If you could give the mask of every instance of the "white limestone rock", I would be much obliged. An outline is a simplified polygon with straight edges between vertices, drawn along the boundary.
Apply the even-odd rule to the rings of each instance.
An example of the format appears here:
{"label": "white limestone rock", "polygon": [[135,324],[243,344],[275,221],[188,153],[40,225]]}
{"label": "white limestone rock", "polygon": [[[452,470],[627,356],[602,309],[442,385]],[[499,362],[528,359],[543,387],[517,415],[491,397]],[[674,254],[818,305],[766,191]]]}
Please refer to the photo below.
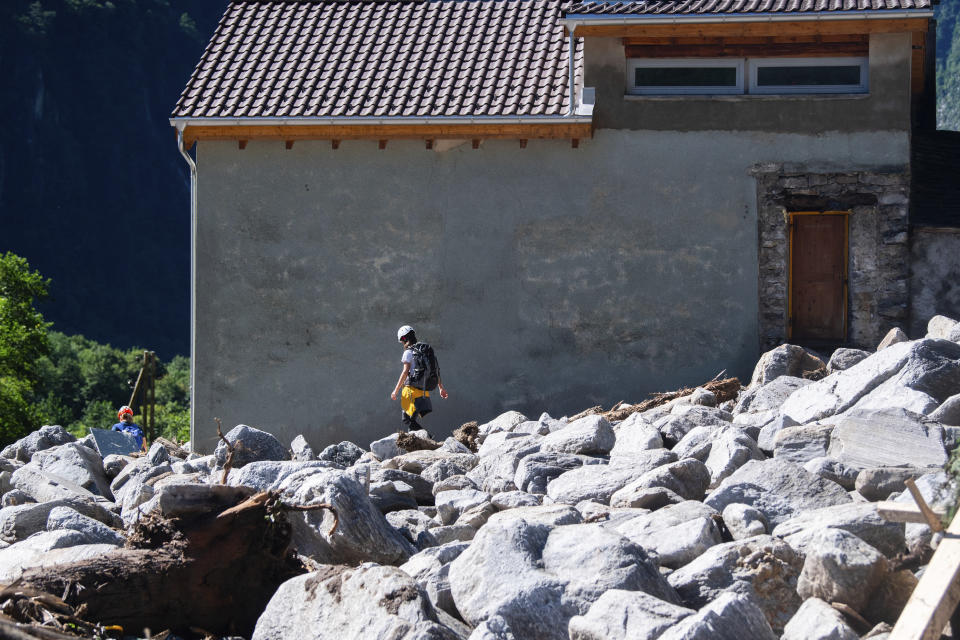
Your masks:
{"label": "white limestone rock", "polygon": [[46,527],[47,531],[66,530],[72,530],[81,533],[84,539],[84,544],[110,544],[118,546],[124,545],[126,541],[125,537],[96,519],[84,515],[69,507],[61,506],[52,509],[47,517]]}
{"label": "white limestone rock", "polygon": [[505,431],[511,431],[517,425],[527,421],[527,417],[521,413],[514,411],[508,411],[498,416],[489,422],[479,425],[478,429],[478,433],[481,440],[493,433]]}
{"label": "white limestone rock", "polygon": [[764,452],[772,455],[775,447],[776,438],[782,430],[792,427],[797,426],[798,423],[789,416],[785,415],[777,415],[763,426],[759,432],[757,440],[759,449]]}
{"label": "white limestone rock", "polygon": [[797,593],[804,598],[819,598],[828,602],[843,602],[859,612],[863,612],[873,592],[885,578],[889,569],[887,560],[881,553],[855,535],[840,529],[826,528],[817,531],[809,541],[803,568],[797,582]]}
{"label": "white limestone rock", "polygon": [[780,640],[859,640],[860,635],[849,626],[841,613],[828,603],[818,598],[807,598],[785,627]]}
{"label": "white limestone rock", "polygon": [[618,589],[612,589],[607,591],[591,605],[586,614],[571,618],[568,627],[570,640],[655,640],[667,629],[686,617],[695,614],[694,610],[672,604],[640,591],[629,591]]}
{"label": "white limestone rock", "polygon": [[290,450],[291,448],[291,459],[295,461],[308,461],[315,460],[316,456],[312,448],[301,433],[291,441]]}
{"label": "white limestone rock", "polygon": [[394,433],[382,438],[381,438],[370,443],[369,448],[373,455],[382,461],[390,459],[399,456],[401,452],[397,444],[399,433]]}
{"label": "white limestone rock", "polygon": [[76,531],[60,530],[40,532],[23,541],[0,550],[0,583],[9,584],[18,578],[27,570],[50,569],[59,565],[76,562],[104,555],[118,549],[115,544],[84,544],[84,535]]}
{"label": "white limestone rock", "polygon": [[46,425],[4,448],[0,453],[0,457],[21,462],[28,463],[36,452],[76,441],[75,437],[59,425]]}
{"label": "white limestone rock", "polygon": [[469,489],[456,490],[439,492],[435,497],[435,503],[441,523],[445,525],[454,524],[462,513],[476,506],[485,504],[490,502],[490,496],[487,492]]}
{"label": "white limestone rock", "polygon": [[590,415],[572,422],[562,429],[551,433],[542,439],[540,450],[544,452],[551,452],[590,455],[604,455],[610,452],[617,440],[612,425],[603,417],[599,415]]}
{"label": "white limestone rock", "polygon": [[122,520],[102,504],[80,500],[61,499],[38,503],[32,503],[10,506],[0,509],[0,540],[8,543],[12,543],[23,540],[36,533],[42,531],[46,528],[49,515],[52,510],[59,507],[66,507],[98,521],[110,527],[118,528],[122,526]]}
{"label": "white limestone rock", "polygon": [[838,422],[832,433],[827,455],[855,468],[907,465],[918,467],[944,466],[948,457],[943,442],[943,431],[939,424],[925,420],[919,415],[900,409],[889,409],[883,411],[846,416]]}
{"label": "white limestone rock", "polygon": [[628,519],[612,526],[620,533],[645,549],[656,557],[660,565],[673,568],[682,566],[700,555],[710,547],[723,541],[714,519],[718,515],[715,510],[697,501],[685,501],[678,504],[666,506],[653,512]]}
{"label": "white limestone rock", "polygon": [[848,491],[854,491],[859,470],[827,456],[812,459],[803,464],[805,470],[813,474],[834,482],[838,484]]}
{"label": "white limestone rock", "polygon": [[611,457],[621,455],[630,455],[636,452],[663,447],[663,441],[658,430],[638,413],[634,413],[614,427],[616,441],[610,452]]}
{"label": "white limestone rock", "polygon": [[538,506],[542,503],[539,496],[521,491],[510,491],[495,494],[491,498],[491,503],[500,510],[519,508],[519,507]]}
{"label": "white limestone rock", "polygon": [[722,514],[723,521],[734,540],[743,540],[768,533],[768,523],[762,512],[748,505],[733,503],[724,508]]}
{"label": "white limestone rock", "polygon": [[768,624],[779,634],[802,602],[796,591],[796,582],[803,565],[802,557],[783,541],[771,536],[760,536],[753,538],[715,545],[694,560],[670,574],[666,579],[676,590],[684,605],[693,608],[701,608],[730,591],[750,596],[761,610]]}
{"label": "white limestone rock", "polygon": [[715,487],[721,482],[750,460],[763,460],[767,458],[759,449],[756,442],[745,433],[736,427],[730,426],[724,426],[716,433],[707,458],[704,463],[710,474],[710,487]]}
{"label": "white limestone rock", "polygon": [[938,408],[929,414],[930,419],[943,425],[956,426],[960,426],[960,393],[949,397],[940,404]]}
{"label": "white limestone rock", "polygon": [[954,394],[960,386],[960,344],[943,340],[926,339],[915,341],[898,343],[874,354],[846,370],[834,373],[793,393],[783,404],[782,413],[789,416],[799,424],[805,424],[845,412],[883,383],[893,380],[885,389],[883,397],[874,397],[872,405],[875,410],[884,398],[894,407],[902,395],[910,395],[906,390],[921,392],[939,402]]}
{"label": "white limestone rock", "polygon": [[654,449],[637,454],[626,459],[622,465],[587,465],[567,472],[552,480],[547,486],[547,496],[556,503],[574,505],[583,500],[593,500],[606,504],[614,493],[645,473],[661,465],[676,461],[676,456],[666,449]]}
{"label": "white limestone rock", "polygon": [[468,549],[450,564],[449,576],[453,597],[457,608],[469,624],[475,627],[496,616],[502,617],[517,638],[566,639],[568,622],[573,615],[586,613],[590,605],[609,589],[639,590],[672,602],[677,598],[642,549],[621,536],[598,525],[575,525],[554,527],[530,522],[521,517],[502,518],[518,509],[499,513],[481,529]]}
{"label": "white limestone rock", "polygon": [[852,500],[845,490],[837,484],[814,475],[795,463],[777,460],[749,461],[721,483],[705,500],[705,504],[719,511],[733,503],[741,503],[754,507],[764,514],[771,526],[774,527],[798,513],[831,505],[848,503]]}
{"label": "white limestone rock", "polygon": [[[287,449],[273,434],[256,428],[241,424],[236,426],[227,433],[225,437],[231,444],[234,450],[232,461],[232,468],[240,468],[251,462],[269,460],[286,460],[290,458]],[[227,446],[221,439],[213,452],[219,468],[224,466],[227,456]]]}
{"label": "white limestone rock", "polygon": [[688,458],[659,466],[645,473],[613,494],[610,499],[610,505],[618,507],[629,507],[638,505],[631,504],[633,496],[639,491],[656,487],[666,488],[675,493],[684,500],[702,500],[706,490],[710,483],[710,470],[701,462],[693,458]]}
{"label": "white limestone rock", "polygon": [[514,479],[518,465],[522,458],[540,451],[541,445],[545,438],[537,435],[527,435],[516,438],[507,439],[479,459],[479,463],[465,474],[477,483],[480,488],[491,493],[517,489]]}
{"label": "white limestone rock", "polygon": [[783,344],[761,355],[752,375],[749,387],[752,388],[766,385],[781,376],[789,376],[795,378],[803,378],[803,373],[813,371],[825,366],[821,360],[802,347],[788,344]]}
{"label": "white limestone rock", "polygon": [[903,523],[889,522],[880,517],[875,503],[851,503],[843,504],[806,511],[773,527],[772,534],[783,539],[800,553],[807,554],[814,542],[814,536],[818,530],[829,528],[842,529],[856,536],[891,559],[905,549]]}
{"label": "white limestone rock", "polygon": [[876,349],[877,352],[888,348],[894,345],[909,342],[909,338],[903,330],[898,327],[891,328],[878,345]]}
{"label": "white limestone rock", "polygon": [[457,634],[439,623],[436,612],[423,591],[412,578],[398,568],[364,564],[356,568],[325,566],[318,571],[290,579],[279,587],[258,620],[251,640],[273,640],[280,638],[338,639],[367,637],[374,638],[415,638],[441,640],[457,640]]}
{"label": "white limestone rock", "polygon": [[[64,478],[96,495],[102,496],[112,501],[113,497],[110,488],[110,484],[105,476],[102,459],[96,451],[88,448],[77,442],[70,442],[42,450],[35,453],[27,467],[33,467],[41,471]],[[167,454],[164,448],[163,454]]]}
{"label": "white limestone rock", "polygon": [[776,635],[753,600],[748,597],[732,593],[725,593],[696,613],[684,619],[661,635],[659,640],[746,640],[777,640]]}
{"label": "white limestone rock", "polygon": [[786,399],[798,389],[808,385],[812,382],[797,376],[781,375],[764,384],[750,387],[740,393],[733,411],[734,416],[746,413],[756,414],[771,411],[778,411]]}
{"label": "white limestone rock", "polygon": [[871,355],[868,351],[850,348],[838,348],[832,354],[827,365],[827,372],[830,374],[839,371],[843,371],[857,364]]}
{"label": "white limestone rock", "polygon": [[28,464],[11,473],[10,482],[14,489],[19,490],[37,502],[44,502],[61,499],[97,502],[97,496],[93,493],[68,479],[50,472],[43,471]]}
{"label": "white limestone rock", "polygon": [[774,440],[773,457],[780,460],[788,460],[797,464],[803,465],[813,459],[825,457],[829,448],[834,425],[811,424],[784,428],[779,432]]}
{"label": "white limestone rock", "polygon": [[935,315],[928,320],[926,338],[935,338],[949,340],[952,330],[958,326],[958,321],[943,315]]}

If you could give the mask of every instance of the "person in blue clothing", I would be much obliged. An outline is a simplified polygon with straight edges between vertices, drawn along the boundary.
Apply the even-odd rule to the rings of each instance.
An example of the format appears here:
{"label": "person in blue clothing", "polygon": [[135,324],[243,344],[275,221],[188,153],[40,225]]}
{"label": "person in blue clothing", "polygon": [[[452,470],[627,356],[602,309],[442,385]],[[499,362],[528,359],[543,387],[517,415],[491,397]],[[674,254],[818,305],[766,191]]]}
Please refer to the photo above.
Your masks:
{"label": "person in blue clothing", "polygon": [[112,426],[111,430],[130,433],[135,437],[138,446],[141,450],[145,450],[145,446],[144,433],[140,426],[133,422],[133,410],[128,406],[122,406],[118,412],[118,419],[121,421]]}

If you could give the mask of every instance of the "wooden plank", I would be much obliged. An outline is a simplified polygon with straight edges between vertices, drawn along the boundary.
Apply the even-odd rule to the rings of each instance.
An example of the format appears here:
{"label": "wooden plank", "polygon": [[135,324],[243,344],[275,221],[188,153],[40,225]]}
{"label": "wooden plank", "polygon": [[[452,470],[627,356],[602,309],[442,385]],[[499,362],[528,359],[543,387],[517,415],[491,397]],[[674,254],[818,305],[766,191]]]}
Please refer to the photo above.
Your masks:
{"label": "wooden plank", "polygon": [[889,640],[935,640],[939,638],[954,609],[960,601],[960,512],[952,521],[919,582],[891,632]]}
{"label": "wooden plank", "polygon": [[[882,501],[877,504],[878,515],[885,520],[892,522],[915,523],[927,524],[927,519],[917,506],[912,504],[889,501]],[[934,510],[934,514],[941,519],[947,512],[940,510]]]}
{"label": "wooden plank", "polygon": [[188,149],[196,140],[241,140],[245,146],[247,140],[326,140],[365,139],[374,140],[397,139],[526,139],[555,139],[592,138],[592,123],[558,123],[554,124],[467,124],[445,125],[243,125],[236,126],[216,125],[204,125],[188,126],[184,129],[184,144]]}
{"label": "wooden plank", "polygon": [[652,24],[611,25],[607,24],[584,24],[576,26],[576,36],[633,37],[735,37],[858,34],[926,31],[929,18],[901,18],[893,19],[778,21],[738,22],[734,23]]}
{"label": "wooden plank", "polygon": [[654,45],[632,45],[625,47],[626,57],[631,58],[732,57],[822,57],[849,56],[868,56],[868,43],[851,42],[849,43],[785,43],[763,44],[738,44],[678,45],[674,46]]}
{"label": "wooden plank", "polygon": [[912,478],[908,478],[905,482],[906,487],[914,499],[916,505],[923,516],[926,522],[933,532],[938,532],[943,531],[943,527],[941,521],[934,512],[927,504]]}

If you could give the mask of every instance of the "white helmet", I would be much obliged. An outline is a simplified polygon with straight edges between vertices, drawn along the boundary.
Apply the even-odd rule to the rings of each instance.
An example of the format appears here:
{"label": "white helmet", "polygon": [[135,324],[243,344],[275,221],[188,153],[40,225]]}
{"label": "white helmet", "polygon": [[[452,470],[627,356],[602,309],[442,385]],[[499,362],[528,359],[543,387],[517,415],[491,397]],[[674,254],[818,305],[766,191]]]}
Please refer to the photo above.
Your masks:
{"label": "white helmet", "polygon": [[398,329],[397,336],[398,341],[402,341],[403,337],[415,330],[409,325],[404,325]]}

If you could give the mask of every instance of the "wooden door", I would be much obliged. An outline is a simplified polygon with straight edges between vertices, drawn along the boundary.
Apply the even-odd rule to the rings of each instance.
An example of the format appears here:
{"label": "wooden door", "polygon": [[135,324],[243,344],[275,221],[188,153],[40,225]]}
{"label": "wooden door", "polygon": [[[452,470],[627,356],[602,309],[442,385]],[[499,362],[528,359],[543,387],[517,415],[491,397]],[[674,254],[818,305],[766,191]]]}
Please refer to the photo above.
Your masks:
{"label": "wooden door", "polygon": [[835,342],[842,342],[846,337],[847,230],[847,216],[845,212],[811,214],[791,213],[790,335],[792,339],[799,341],[805,340]]}

